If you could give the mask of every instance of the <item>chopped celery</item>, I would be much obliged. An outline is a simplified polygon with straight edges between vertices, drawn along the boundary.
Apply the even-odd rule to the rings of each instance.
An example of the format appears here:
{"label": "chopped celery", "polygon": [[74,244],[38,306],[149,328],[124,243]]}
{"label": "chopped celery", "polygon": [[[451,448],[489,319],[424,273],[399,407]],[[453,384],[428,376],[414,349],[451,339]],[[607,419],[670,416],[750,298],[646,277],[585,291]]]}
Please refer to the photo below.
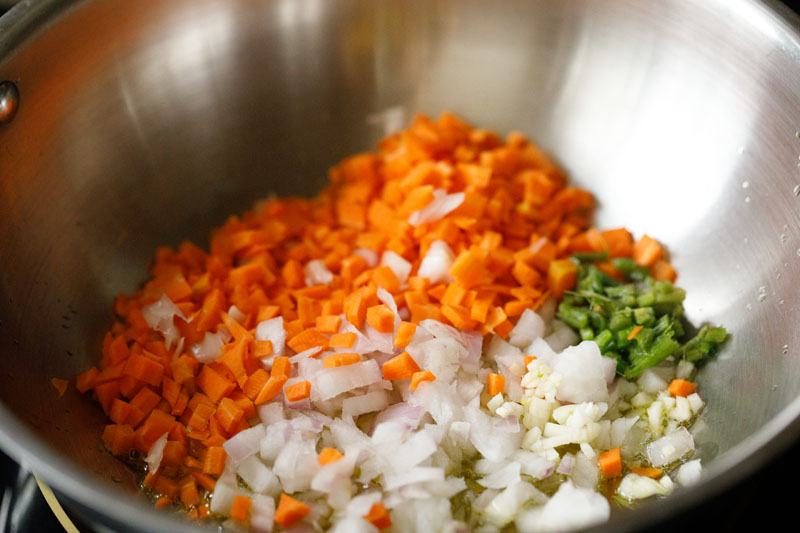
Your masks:
{"label": "chopped celery", "polygon": [[[581,339],[595,341],[603,354],[617,360],[617,372],[630,379],[636,378],[646,369],[658,364],[671,355],[681,356],[696,363],[716,353],[728,335],[723,327],[703,326],[695,337],[684,343],[683,302],[686,295],[685,290],[674,286],[670,281],[657,281],[652,278],[648,269],[637,265],[631,258],[614,258],[611,263],[626,279],[621,281],[606,274],[590,263],[607,259],[607,254],[574,254],[572,259],[579,264],[579,274],[575,289],[566,293],[558,308],[558,317],[579,332]],[[629,339],[635,328],[635,336]]]}

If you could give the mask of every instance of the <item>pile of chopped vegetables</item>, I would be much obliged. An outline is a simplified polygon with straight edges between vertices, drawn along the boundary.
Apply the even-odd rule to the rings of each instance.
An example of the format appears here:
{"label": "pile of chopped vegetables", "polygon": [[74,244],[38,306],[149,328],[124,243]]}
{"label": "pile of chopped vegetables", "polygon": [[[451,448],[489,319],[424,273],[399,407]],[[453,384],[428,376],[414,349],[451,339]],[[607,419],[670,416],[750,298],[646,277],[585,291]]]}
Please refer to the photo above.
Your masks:
{"label": "pile of chopped vegetables", "polygon": [[208,252],[190,243],[158,250],[149,281],[133,296],[120,295],[113,306],[117,320],[104,339],[101,362],[77,378],[76,389],[93,394],[110,420],[101,438],[109,450],[142,472],[141,485],[158,507],[180,510],[193,520],[214,519],[233,529],[362,532],[393,531],[555,531],[606,520],[614,500],[624,503],[672,491],[676,483],[695,483],[701,470],[688,427],[705,405],[691,380],[698,362],[715,352],[727,334],[722,328],[706,327],[689,340],[682,305],[684,292],[673,285],[676,275],[659,242],[645,235],[637,240],[624,228],[601,231],[590,224],[594,201],[589,191],[567,186],[562,172],[522,134],[510,133],[505,141],[446,112],[435,120],[418,115],[408,129],[383,139],[376,152],[351,156],[330,171],[330,185],[316,198],[269,198],[240,217],[232,217],[212,235]]}

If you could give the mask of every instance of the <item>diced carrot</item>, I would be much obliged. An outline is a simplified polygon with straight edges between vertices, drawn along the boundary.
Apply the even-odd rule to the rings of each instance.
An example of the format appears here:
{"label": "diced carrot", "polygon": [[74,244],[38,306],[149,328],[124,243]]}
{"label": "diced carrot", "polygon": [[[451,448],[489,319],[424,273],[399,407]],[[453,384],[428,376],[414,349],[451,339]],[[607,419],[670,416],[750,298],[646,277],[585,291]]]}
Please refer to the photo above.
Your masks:
{"label": "diced carrot", "polygon": [[505,376],[501,374],[489,373],[487,380],[487,393],[491,396],[495,396],[498,394],[503,394],[505,387]]}
{"label": "diced carrot", "polygon": [[641,325],[636,325],[631,331],[627,337],[627,340],[633,340],[637,335],[643,328],[643,326]]}
{"label": "diced carrot", "polygon": [[308,328],[299,333],[291,338],[287,343],[288,346],[297,353],[300,353],[313,348],[318,348],[317,354],[318,353],[328,348],[328,338],[324,335],[314,328]]}
{"label": "diced carrot", "polygon": [[529,366],[532,361],[536,359],[536,357],[534,356],[526,356],[528,355],[524,356],[524,364],[526,368]]}
{"label": "diced carrot", "polygon": [[633,241],[632,236],[629,231],[624,228],[617,228],[610,230],[602,231],[601,234],[608,248],[609,255],[613,258],[618,257],[630,257],[633,252]]}
{"label": "diced carrot", "polygon": [[203,463],[202,473],[217,476],[221,475],[224,469],[227,456],[225,449],[221,446],[212,446],[207,449]]}
{"label": "diced carrot", "polygon": [[378,529],[381,530],[391,527],[392,523],[390,516],[384,505],[380,502],[379,502],[372,505],[367,515],[364,516],[364,519],[369,522]]}
{"label": "diced carrot", "polygon": [[361,292],[357,291],[348,295],[343,302],[343,308],[347,320],[357,328],[361,327],[366,317],[366,313],[367,309],[366,302]]}
{"label": "diced carrot", "polygon": [[542,277],[537,270],[528,265],[527,263],[517,260],[514,264],[511,272],[514,278],[522,285],[532,287],[539,285],[541,283]]}
{"label": "diced carrot", "polygon": [[311,381],[297,381],[291,385],[285,387],[284,391],[287,401],[292,402],[300,401],[309,397],[311,389]]}
{"label": "diced carrot", "polygon": [[343,458],[344,456],[340,451],[334,448],[326,447],[320,451],[318,457],[318,461],[320,465],[324,466],[331,463],[339,460]]}
{"label": "diced carrot", "polygon": [[[210,475],[201,471],[192,471],[191,474],[197,482],[199,484],[207,491],[213,491],[216,486],[216,480]],[[202,465],[200,468],[202,469]]]}
{"label": "diced carrot", "polygon": [[329,347],[334,348],[351,348],[354,344],[358,337],[356,333],[352,332],[343,332],[332,335],[329,342]]}
{"label": "diced carrot", "polygon": [[488,275],[485,263],[477,254],[471,251],[464,251],[456,258],[451,267],[450,272],[454,279],[464,287],[468,289],[476,286],[480,284],[485,283]]}
{"label": "diced carrot", "polygon": [[655,262],[662,258],[663,251],[659,242],[645,234],[637,241],[633,245],[632,255],[636,263],[641,266],[652,267]]}
{"label": "diced carrot", "polygon": [[689,396],[695,392],[697,388],[696,384],[683,379],[673,379],[668,388],[670,394],[676,397],[680,396],[683,397]]}
{"label": "diced carrot", "polygon": [[337,333],[341,324],[341,317],[334,315],[326,315],[317,317],[316,322],[316,329],[323,333],[328,333],[332,334]]}
{"label": "diced carrot", "polygon": [[435,381],[435,375],[429,370],[425,370],[423,371],[418,371],[413,373],[411,378],[411,382],[409,386],[409,390],[415,390],[421,382],[428,381]]}
{"label": "diced carrot", "polygon": [[412,357],[407,352],[403,352],[383,363],[382,368],[384,379],[389,380],[411,379],[414,373],[421,370]]}
{"label": "diced carrot", "polygon": [[128,375],[154,386],[160,385],[164,370],[164,367],[160,364],[145,356],[137,354],[132,354],[127,360],[124,369],[124,374]]}
{"label": "diced carrot", "polygon": [[105,413],[108,414],[112,406],[112,401],[120,395],[119,384],[113,380],[111,382],[98,385],[94,388],[94,392]]}
{"label": "diced carrot", "polygon": [[235,342],[231,348],[223,350],[222,356],[219,360],[231,371],[239,387],[244,387],[248,377],[245,367],[245,362],[248,356],[249,342],[247,338],[241,338]]}
{"label": "diced carrot", "polygon": [[200,496],[195,479],[191,476],[187,476],[180,485],[180,500],[188,507],[194,507],[200,503]]}
{"label": "diced carrot", "polygon": [[248,496],[242,495],[235,495],[230,512],[230,517],[239,522],[245,522],[248,516],[252,502]]}
{"label": "diced carrot", "polygon": [[186,446],[183,442],[169,440],[165,445],[162,455],[162,466],[169,467],[177,467],[181,465],[184,457],[186,456],[187,450]]}
{"label": "diced carrot", "polygon": [[663,476],[663,472],[660,468],[647,467],[635,467],[631,469],[631,473],[654,479],[658,479]]}
{"label": "diced carrot", "polygon": [[388,306],[384,304],[368,307],[366,314],[366,319],[368,324],[381,333],[389,333],[394,331],[394,323],[395,315]]}
{"label": "diced carrot", "polygon": [[350,365],[361,361],[361,356],[356,353],[341,352],[329,355],[323,358],[323,364],[324,368],[332,368]]}
{"label": "diced carrot", "polygon": [[80,393],[84,393],[90,390],[94,387],[96,383],[96,379],[100,372],[96,367],[91,367],[90,369],[83,373],[79,375],[76,379],[76,388]]}
{"label": "diced carrot", "polygon": [[254,401],[254,405],[260,405],[274,398],[282,389],[288,378],[284,376],[275,377],[271,376],[270,377],[260,391]]}
{"label": "diced carrot", "polygon": [[378,286],[382,287],[390,293],[394,293],[398,291],[400,287],[400,282],[393,270],[387,266],[378,266],[373,273],[373,279]]}
{"label": "diced carrot", "polygon": [[405,321],[401,321],[395,334],[394,341],[394,346],[403,349],[407,346],[415,334],[417,325],[413,323]]}
{"label": "diced carrot", "polygon": [[184,355],[182,355],[171,362],[170,365],[172,372],[172,379],[180,386],[188,380],[193,378],[196,368],[196,360]]}
{"label": "diced carrot", "polygon": [[131,407],[130,404],[122,400],[115,398],[112,402],[111,408],[108,415],[111,420],[117,424],[121,424],[125,423],[131,411]]}
{"label": "diced carrot", "polygon": [[252,336],[248,330],[226,312],[220,312],[224,324],[236,341],[240,341],[244,339],[252,340]]}
{"label": "diced carrot", "polygon": [[275,522],[287,529],[310,513],[311,509],[308,505],[293,498],[285,493],[281,493],[278,505],[274,517]]}
{"label": "diced carrot", "polygon": [[169,433],[176,422],[173,416],[157,409],[152,411],[138,431],[143,445],[149,450],[153,443],[160,437],[166,433]]}
{"label": "diced carrot", "polygon": [[471,330],[475,327],[476,322],[470,318],[470,310],[464,307],[460,306],[442,305],[441,310],[442,313],[456,328],[464,330]]}
{"label": "diced carrot", "polygon": [[273,359],[272,366],[270,373],[270,376],[278,378],[283,377],[289,378],[291,374],[291,364],[288,356],[277,356]]}
{"label": "diced carrot", "polygon": [[64,379],[60,378],[51,378],[51,383],[58,392],[59,396],[63,396],[68,386],[68,381]]}
{"label": "diced carrot", "polygon": [[196,384],[209,398],[212,402],[217,403],[224,397],[229,395],[236,387],[236,383],[232,382],[216,371],[209,366],[205,365],[196,378]]}
{"label": "diced carrot", "polygon": [[120,456],[127,455],[133,447],[134,431],[131,426],[123,424],[106,425],[102,439],[113,455]]}
{"label": "diced carrot", "polygon": [[554,297],[560,298],[565,291],[573,288],[577,280],[578,268],[575,263],[568,259],[562,260],[555,260],[550,263],[548,274],[548,285]]}
{"label": "diced carrot", "polygon": [[657,281],[666,281],[675,282],[677,275],[675,270],[670,263],[662,259],[658,259],[652,264],[651,269],[653,279]]}
{"label": "diced carrot", "polygon": [[222,426],[227,432],[230,432],[234,426],[242,420],[244,416],[244,411],[230,398],[227,397],[222,399],[216,409],[215,416]]}
{"label": "diced carrot", "polygon": [[272,341],[268,340],[256,340],[254,343],[254,349],[253,353],[254,357],[258,358],[262,358],[270,356],[274,353],[273,348]]}
{"label": "diced carrot", "polygon": [[255,399],[269,378],[270,374],[264,369],[257,369],[254,373],[250,375],[242,390],[246,396],[252,400],[256,400]]}
{"label": "diced carrot", "polygon": [[602,452],[598,456],[598,462],[602,475],[606,478],[612,478],[621,474],[622,470],[622,464],[620,452],[620,448],[616,446],[616,448]]}

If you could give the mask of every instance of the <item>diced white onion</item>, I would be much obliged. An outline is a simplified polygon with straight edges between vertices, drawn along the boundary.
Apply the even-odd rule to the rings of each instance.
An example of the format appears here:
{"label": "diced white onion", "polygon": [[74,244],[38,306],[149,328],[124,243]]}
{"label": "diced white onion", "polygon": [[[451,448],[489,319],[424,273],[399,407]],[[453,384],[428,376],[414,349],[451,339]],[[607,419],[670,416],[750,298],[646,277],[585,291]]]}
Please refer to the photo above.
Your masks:
{"label": "diced white onion", "polygon": [[168,433],[164,433],[152,444],[145,460],[148,466],[148,472],[153,473],[157,472],[162,460],[165,447],[168,440]]}
{"label": "diced white onion", "polygon": [[412,226],[418,226],[424,223],[433,222],[442,218],[460,206],[463,202],[465,197],[465,192],[449,194],[443,189],[437,189],[433,191],[434,199],[422,209],[415,211],[409,216],[408,221]]}
{"label": "diced white onion", "polygon": [[163,293],[160,299],[153,303],[142,307],[141,312],[145,321],[151,329],[161,332],[165,339],[168,348],[172,347],[175,341],[180,337],[180,333],[174,322],[174,318],[177,317],[185,321],[186,318],[178,307]]}
{"label": "diced white onion", "polygon": [[266,436],[265,425],[259,424],[240,432],[223,443],[223,447],[226,451],[229,458],[235,463],[242,461],[247,458],[259,452],[261,440]]}
{"label": "diced white onion", "polygon": [[418,277],[428,278],[432,284],[452,281],[449,271],[455,258],[455,254],[446,242],[442,240],[435,240],[431,244],[421,262],[417,272]]}
{"label": "diced white onion", "polygon": [[406,282],[412,270],[412,264],[394,251],[390,250],[385,250],[381,256],[380,265],[383,266],[387,266],[392,270],[399,281],[402,284]]}
{"label": "diced white onion", "polygon": [[685,427],[681,427],[676,430],[648,444],[646,448],[646,454],[649,461],[653,466],[658,467],[668,464],[681,458],[688,454],[694,450],[694,442],[692,437]]}
{"label": "diced white onion", "polygon": [[261,322],[256,326],[255,339],[259,341],[270,341],[272,344],[273,354],[278,355],[283,355],[286,338],[286,333],[282,316],[278,316]]}
{"label": "diced white onion", "polygon": [[214,361],[221,357],[226,335],[221,330],[215,333],[206,332],[203,337],[202,341],[191,346],[191,350],[194,357],[199,361],[203,363],[209,363]]}
{"label": "diced white onion", "polygon": [[328,285],[333,281],[334,277],[333,273],[329,270],[325,264],[325,262],[319,259],[307,261],[303,268],[304,277],[306,286]]}
{"label": "diced white onion", "polygon": [[321,401],[332,398],[355,388],[367,386],[382,380],[382,373],[376,362],[370,359],[362,362],[335,368],[324,369],[315,376],[312,389]]}

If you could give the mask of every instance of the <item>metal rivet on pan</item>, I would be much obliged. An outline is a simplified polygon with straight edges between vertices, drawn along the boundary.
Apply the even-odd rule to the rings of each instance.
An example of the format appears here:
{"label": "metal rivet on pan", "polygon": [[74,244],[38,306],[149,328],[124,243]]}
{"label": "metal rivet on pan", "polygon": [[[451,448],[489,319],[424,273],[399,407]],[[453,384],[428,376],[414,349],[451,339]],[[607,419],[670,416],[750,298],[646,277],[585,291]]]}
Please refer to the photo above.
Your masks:
{"label": "metal rivet on pan", "polygon": [[15,84],[10,81],[3,81],[0,85],[0,124],[10,122],[13,118],[18,108],[19,102],[19,93]]}

